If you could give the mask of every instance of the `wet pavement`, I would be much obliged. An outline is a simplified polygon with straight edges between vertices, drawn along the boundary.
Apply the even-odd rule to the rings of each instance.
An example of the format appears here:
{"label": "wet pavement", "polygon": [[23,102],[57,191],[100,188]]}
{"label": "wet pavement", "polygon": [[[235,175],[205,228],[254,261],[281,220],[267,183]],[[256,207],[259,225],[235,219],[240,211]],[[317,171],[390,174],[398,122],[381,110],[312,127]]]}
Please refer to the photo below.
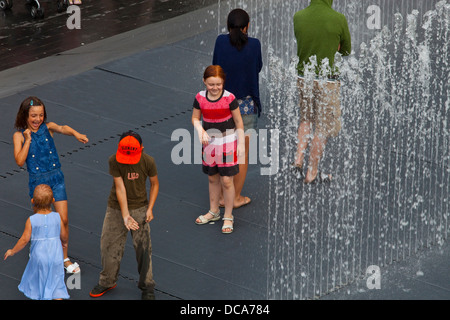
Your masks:
{"label": "wet pavement", "polygon": [[30,62],[103,39],[153,23],[169,19],[200,8],[216,3],[218,0],[134,0],[130,1],[108,0],[85,0],[79,5],[81,18],[81,29],[67,29],[66,22],[70,15],[65,12],[57,13],[57,1],[42,1],[41,5],[44,10],[44,17],[40,19],[33,19],[30,14],[29,6],[25,5],[27,0],[14,0],[12,8],[7,10],[0,10],[0,71]]}

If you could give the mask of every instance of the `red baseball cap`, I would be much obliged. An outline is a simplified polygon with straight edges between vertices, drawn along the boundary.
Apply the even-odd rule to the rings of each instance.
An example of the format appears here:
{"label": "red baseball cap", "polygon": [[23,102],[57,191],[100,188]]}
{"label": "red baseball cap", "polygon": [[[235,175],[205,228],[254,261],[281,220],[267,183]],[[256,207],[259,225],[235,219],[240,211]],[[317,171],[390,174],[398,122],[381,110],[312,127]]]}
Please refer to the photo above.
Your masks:
{"label": "red baseball cap", "polygon": [[139,135],[133,132],[127,132],[122,135],[119,143],[118,148],[116,155],[116,159],[119,163],[126,164],[135,164],[139,162],[142,154],[142,147],[141,143],[142,141]]}

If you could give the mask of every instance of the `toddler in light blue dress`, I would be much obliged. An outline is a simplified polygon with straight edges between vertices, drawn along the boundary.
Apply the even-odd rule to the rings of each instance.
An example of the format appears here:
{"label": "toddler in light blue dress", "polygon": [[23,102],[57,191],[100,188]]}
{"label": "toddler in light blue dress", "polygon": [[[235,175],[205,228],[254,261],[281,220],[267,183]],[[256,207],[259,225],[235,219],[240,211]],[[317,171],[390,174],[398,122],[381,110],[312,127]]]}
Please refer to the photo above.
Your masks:
{"label": "toddler in light blue dress", "polygon": [[10,256],[12,256],[24,248],[29,241],[31,240],[29,260],[24,272],[18,288],[27,297],[34,300],[68,299],[70,297],[65,284],[63,259],[62,242],[67,241],[67,235],[64,228],[61,228],[61,218],[59,214],[51,210],[51,205],[54,200],[51,188],[47,185],[40,184],[35,188],[32,201],[35,214],[29,217],[26,222],[24,232],[13,249],[9,249],[5,254],[5,260]]}

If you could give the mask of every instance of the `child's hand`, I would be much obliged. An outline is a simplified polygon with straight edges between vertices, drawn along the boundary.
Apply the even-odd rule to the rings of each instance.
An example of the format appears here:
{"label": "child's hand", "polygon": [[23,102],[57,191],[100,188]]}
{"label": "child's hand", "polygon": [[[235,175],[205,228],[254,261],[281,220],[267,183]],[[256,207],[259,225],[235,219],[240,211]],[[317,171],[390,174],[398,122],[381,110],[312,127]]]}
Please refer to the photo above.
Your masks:
{"label": "child's hand", "polygon": [[154,218],[152,209],[148,209],[146,213],[146,218],[145,222],[151,222]]}
{"label": "child's hand", "polygon": [[89,140],[86,135],[82,134],[78,134],[74,136],[76,137],[76,139],[81,142],[85,144],[89,142]]}
{"label": "child's hand", "polygon": [[128,230],[132,230],[134,231],[139,229],[139,225],[138,224],[131,216],[128,216],[124,218],[124,224]]}
{"label": "child's hand", "polygon": [[27,128],[23,133],[25,141],[30,140],[31,140],[31,130]]}
{"label": "child's hand", "polygon": [[203,144],[201,145],[208,145],[211,139],[210,137],[205,130],[201,129],[203,130],[199,133],[199,138],[201,143]]}
{"label": "child's hand", "polygon": [[4,256],[4,260],[5,260],[9,257],[14,255],[11,249],[7,250]]}

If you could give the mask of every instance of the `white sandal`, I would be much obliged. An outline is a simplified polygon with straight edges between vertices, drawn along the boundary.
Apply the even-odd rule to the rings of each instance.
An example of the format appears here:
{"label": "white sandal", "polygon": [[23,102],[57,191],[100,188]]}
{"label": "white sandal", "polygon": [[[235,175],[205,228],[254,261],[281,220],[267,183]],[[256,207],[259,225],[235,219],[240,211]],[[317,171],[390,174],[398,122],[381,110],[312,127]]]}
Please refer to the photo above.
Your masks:
{"label": "white sandal", "polygon": [[205,215],[200,215],[197,219],[201,220],[200,221],[199,223],[196,219],[195,223],[199,225],[203,225],[211,222],[216,221],[220,219],[220,211],[217,213],[215,213],[210,210],[209,209],[209,213],[214,217],[210,219],[205,218]]}
{"label": "white sandal", "polygon": [[[75,262],[68,266],[64,266],[64,268],[68,273],[75,274],[81,272],[81,270],[77,262]],[[68,258],[67,258],[63,260],[64,262],[64,263],[71,260]],[[73,271],[77,269],[78,267],[78,271],[75,272]]]}
{"label": "white sandal", "polygon": [[[233,216],[230,218],[225,218],[227,217],[222,218],[222,220],[227,221],[231,221],[232,223],[231,227],[230,225],[224,226],[222,228],[222,233],[225,234],[229,234],[233,232],[234,217]],[[230,231],[223,231],[227,229],[230,229]]]}

